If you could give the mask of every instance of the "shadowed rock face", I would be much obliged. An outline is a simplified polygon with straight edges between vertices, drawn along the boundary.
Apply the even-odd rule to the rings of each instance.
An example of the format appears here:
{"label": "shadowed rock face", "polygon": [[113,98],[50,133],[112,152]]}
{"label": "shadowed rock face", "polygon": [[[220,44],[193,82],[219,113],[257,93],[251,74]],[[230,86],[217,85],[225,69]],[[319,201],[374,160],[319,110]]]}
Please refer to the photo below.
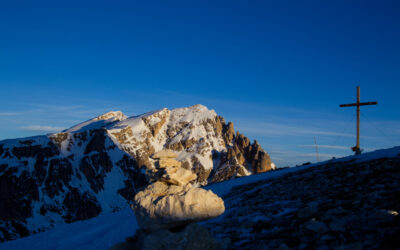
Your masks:
{"label": "shadowed rock face", "polygon": [[70,188],[72,189],[68,192],[63,201],[63,205],[66,207],[67,213],[64,217],[67,223],[69,223],[80,220],[83,220],[97,216],[101,212],[101,208],[95,196],[94,196],[87,192],[82,193],[76,188]]}
{"label": "shadowed rock face", "polygon": [[230,179],[235,177],[248,175],[245,172],[245,170],[255,173],[260,173],[272,170],[275,170],[269,155],[265,152],[256,140],[252,145],[248,138],[238,132],[234,133],[233,123],[224,124],[223,118],[220,118],[220,122],[223,128],[222,131],[222,135],[227,146],[227,152],[219,153],[221,152],[214,151],[212,157],[217,160],[219,166],[212,171],[209,178],[211,182],[218,182]]}
{"label": "shadowed rock face", "polygon": [[[96,216],[101,212],[115,211],[125,206],[133,198],[140,188],[148,185],[148,178],[145,174],[145,170],[155,167],[155,160],[150,157],[161,149],[171,149],[180,162],[183,169],[192,171],[197,177],[195,181],[201,185],[270,170],[272,165],[269,157],[257,142],[251,144],[248,138],[234,131],[233,123],[226,123],[224,119],[202,105],[196,105],[192,107],[172,110],[165,109],[135,117],[128,118],[119,112],[111,112],[82,123],[62,132],[49,135],[2,141],[0,143],[0,197],[4,202],[0,202],[0,241],[11,240],[51,228],[57,224],[87,219]],[[31,221],[41,221],[39,225]],[[81,208],[78,201],[82,201]]]}
{"label": "shadowed rock face", "polygon": [[[83,220],[97,216],[103,210],[114,210],[125,205],[124,199],[128,200],[133,198],[138,188],[147,184],[146,177],[141,173],[134,158],[123,152],[120,158],[114,159],[110,156],[117,147],[106,147],[111,142],[105,130],[95,130],[71,134],[65,133],[61,136],[54,135],[49,138],[45,136],[38,137],[30,142],[14,140],[12,145],[5,144],[0,155],[1,162],[0,167],[0,218],[0,241],[12,240],[51,228],[57,223],[69,223],[79,220]],[[98,195],[105,191],[107,179],[114,168],[119,168],[117,175],[120,180],[115,187],[111,187],[111,192],[115,192],[116,197],[121,197],[123,201],[117,202],[112,200],[108,203],[111,207],[103,207],[99,204],[101,199]],[[34,218],[41,218],[45,223],[31,226],[27,226],[29,221]]]}
{"label": "shadowed rock face", "polygon": [[137,231],[135,236],[129,238],[124,242],[117,244],[110,248],[112,250],[141,249],[145,250],[156,249],[179,249],[202,250],[206,249],[215,250],[219,250],[226,249],[227,241],[221,242],[214,238],[207,229],[197,224],[193,223],[176,232],[172,232],[168,230],[159,230],[150,234],[143,231]]}

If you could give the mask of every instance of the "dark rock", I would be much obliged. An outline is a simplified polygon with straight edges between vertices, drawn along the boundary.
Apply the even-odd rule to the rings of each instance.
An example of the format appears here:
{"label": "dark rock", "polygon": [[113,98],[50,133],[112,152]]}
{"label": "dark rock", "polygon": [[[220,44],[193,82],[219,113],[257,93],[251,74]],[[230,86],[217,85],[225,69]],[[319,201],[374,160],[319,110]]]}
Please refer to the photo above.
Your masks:
{"label": "dark rock", "polygon": [[244,176],[245,176],[245,174],[241,166],[237,165],[225,165],[215,170],[214,168],[210,175],[211,181],[212,182],[219,182],[235,178],[235,177]]}
{"label": "dark rock", "polygon": [[42,148],[41,145],[34,145],[34,146],[14,147],[12,150],[12,154],[16,156],[19,159],[23,157],[37,157],[46,158],[54,156],[58,154],[58,150],[55,148],[51,146]]}
{"label": "dark rock", "polygon": [[392,233],[388,235],[385,235],[379,247],[379,249],[398,249],[400,245],[400,231],[398,231],[393,233]]}
{"label": "dark rock", "polygon": [[96,170],[101,172],[106,173],[110,172],[113,166],[110,158],[106,152],[101,152],[97,154],[92,154],[90,157],[92,164]]}
{"label": "dark rock", "polygon": [[250,146],[250,140],[246,137],[238,132],[237,131],[236,138],[236,143],[239,147],[240,148],[241,148],[245,150]]}
{"label": "dark rock", "polygon": [[43,185],[42,184],[47,174],[47,172],[48,160],[46,160],[42,159],[44,158],[38,157],[35,162],[33,176],[35,176],[37,178],[39,185]]}
{"label": "dark rock", "polygon": [[195,138],[189,138],[191,139],[183,140],[182,139],[181,143],[183,147],[183,149],[188,149],[193,146],[193,145],[197,143]]}
{"label": "dark rock", "polygon": [[6,149],[4,155],[2,157],[3,159],[8,158],[12,158],[12,157],[9,151],[7,150],[9,149]]}
{"label": "dark rock", "polygon": [[139,230],[136,233],[134,237],[128,238],[125,242],[114,245],[111,249],[113,250],[144,249],[148,250],[153,249],[191,249],[195,250],[212,249],[226,249],[229,240],[221,240],[219,241],[212,236],[208,230],[194,223],[192,223],[177,231],[160,230],[149,233]]}
{"label": "dark rock", "polygon": [[93,166],[93,165],[90,158],[86,156],[86,157],[82,158],[81,164],[80,165],[80,169],[81,171],[85,176],[90,185],[90,186],[95,193],[97,193],[101,190],[103,189],[104,183],[104,172],[100,170],[101,171],[95,171],[100,168],[97,167],[99,166]]}
{"label": "dark rock", "polygon": [[207,180],[211,172],[211,170],[205,170],[205,169],[201,164],[199,161],[198,163],[194,164],[193,170],[192,170],[197,176],[196,182],[199,183],[206,183]]}
{"label": "dark rock", "polygon": [[21,223],[19,223],[15,221],[11,221],[11,225],[14,229],[17,234],[21,237],[25,237],[29,235],[29,230]]}
{"label": "dark rock", "polygon": [[132,158],[125,154],[121,160],[117,162],[117,166],[119,166],[124,173],[124,174],[128,176],[131,182],[134,183],[135,190],[148,185],[147,176],[143,173],[142,173],[136,160]]}
{"label": "dark rock", "polygon": [[19,141],[20,144],[28,145],[28,146],[32,144],[34,141],[35,140],[22,140],[24,141]]}
{"label": "dark rock", "polygon": [[74,133],[73,135],[74,139],[78,142],[78,146],[82,146],[83,142],[86,142],[87,141],[87,137],[88,135],[87,131],[82,131],[84,132]]}
{"label": "dark rock", "polygon": [[96,198],[88,192],[82,193],[76,188],[71,188],[63,201],[63,205],[66,207],[67,214],[63,216],[67,223],[70,223],[75,221],[88,219],[97,216],[101,211],[101,207]]}
{"label": "dark rock", "polygon": [[41,215],[45,215],[49,212],[58,213],[56,214],[61,214],[61,212],[60,208],[54,205],[50,204],[43,204],[40,209],[40,213]]}
{"label": "dark rock", "polygon": [[166,146],[167,149],[170,149],[176,151],[181,151],[185,149],[181,142],[179,141],[175,143],[168,143]]}
{"label": "dark rock", "polygon": [[268,171],[272,170],[271,169],[271,163],[272,163],[269,155],[264,151],[259,151],[258,154],[258,160],[254,160],[254,164],[256,165],[253,165],[254,170],[256,173],[260,173]]}
{"label": "dark rock", "polygon": [[59,133],[57,134],[53,134],[55,135],[48,137],[59,147],[57,148],[61,148],[61,145],[63,141],[67,140],[68,136],[68,133]]}
{"label": "dark rock", "polygon": [[73,172],[71,164],[66,157],[61,159],[54,159],[50,160],[49,166],[47,174],[47,178],[45,180],[45,187],[44,189],[51,199],[52,198],[64,192],[64,187],[69,186]]}
{"label": "dark rock", "polygon": [[91,130],[90,132],[90,136],[92,136],[92,138],[87,145],[84,153],[87,154],[88,154],[93,151],[98,152],[106,151],[105,150],[105,139],[106,141],[105,132],[106,134],[105,130],[99,129],[95,129],[97,130]]}
{"label": "dark rock", "polygon": [[191,166],[189,162],[185,160],[184,162],[183,160],[181,167],[186,169],[189,170],[191,169]]}
{"label": "dark rock", "polygon": [[125,180],[124,183],[124,187],[118,190],[117,192],[128,201],[133,200],[134,197],[136,193],[137,193],[135,188],[131,181],[127,180]]}
{"label": "dark rock", "polygon": [[0,177],[0,200],[3,202],[0,202],[0,219],[5,221],[18,220],[24,220],[32,215],[32,201],[36,201],[39,199],[39,195],[38,188],[34,179],[29,175],[27,171],[22,171],[18,178],[14,173],[18,170],[14,168],[8,168]]}
{"label": "dark rock", "polygon": [[1,172],[5,171],[8,167],[8,164],[0,164],[0,172]]}

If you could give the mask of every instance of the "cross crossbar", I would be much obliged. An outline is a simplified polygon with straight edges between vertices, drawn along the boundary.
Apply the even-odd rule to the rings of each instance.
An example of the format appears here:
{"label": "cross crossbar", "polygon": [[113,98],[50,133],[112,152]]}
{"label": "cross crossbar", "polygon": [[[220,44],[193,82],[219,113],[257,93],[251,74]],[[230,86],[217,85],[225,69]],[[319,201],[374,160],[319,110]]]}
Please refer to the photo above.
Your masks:
{"label": "cross crossbar", "polygon": [[364,103],[359,103],[345,104],[341,104],[340,107],[346,107],[359,106],[372,105],[376,105],[379,103],[377,102],[362,102]]}

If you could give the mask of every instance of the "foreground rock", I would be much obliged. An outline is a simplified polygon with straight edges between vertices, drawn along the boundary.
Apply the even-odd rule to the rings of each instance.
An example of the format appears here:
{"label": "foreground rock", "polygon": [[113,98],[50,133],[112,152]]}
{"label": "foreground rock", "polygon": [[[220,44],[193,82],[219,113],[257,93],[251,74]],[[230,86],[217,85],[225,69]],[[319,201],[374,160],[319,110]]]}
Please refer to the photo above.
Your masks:
{"label": "foreground rock", "polygon": [[189,184],[183,187],[172,185],[168,185],[163,182],[158,181],[137,194],[135,197],[135,202],[133,206],[138,223],[140,227],[147,231],[153,231],[158,229],[175,228],[193,222],[210,219],[218,216],[223,213],[225,209],[223,200],[209,190],[193,187]]}
{"label": "foreground rock", "polygon": [[136,234],[135,239],[116,246],[118,250],[127,247],[135,247],[139,249],[221,249],[222,245],[212,238],[207,230],[193,223],[217,217],[225,211],[224,201],[211,191],[192,186],[192,183],[197,179],[197,175],[191,171],[181,167],[181,163],[173,158],[176,154],[169,150],[164,150],[153,155],[154,158],[158,160],[155,168],[147,170],[150,180],[154,182],[135,195],[134,201],[131,206],[134,211],[138,224],[142,228]]}
{"label": "foreground rock", "polygon": [[195,250],[202,250],[206,249],[213,250],[225,249],[228,242],[228,240],[219,241],[214,238],[207,229],[194,223],[192,223],[185,227],[181,231],[173,232],[166,230],[159,230],[149,234],[143,231],[138,231],[133,238],[128,238],[126,242],[120,243],[112,247],[111,250],[127,250],[136,249],[147,250],[170,249]]}
{"label": "foreground rock", "polygon": [[152,231],[160,229],[170,229],[186,225],[193,222],[210,219],[221,215],[225,210],[224,204],[223,200],[213,193],[197,187],[192,186],[191,182],[195,181],[198,177],[191,171],[181,167],[181,163],[173,158],[176,154],[170,150],[163,150],[154,154],[153,157],[158,160],[156,167],[148,171],[150,178],[154,183],[148,186],[142,191],[136,194],[132,208],[134,210],[139,226],[146,231]]}

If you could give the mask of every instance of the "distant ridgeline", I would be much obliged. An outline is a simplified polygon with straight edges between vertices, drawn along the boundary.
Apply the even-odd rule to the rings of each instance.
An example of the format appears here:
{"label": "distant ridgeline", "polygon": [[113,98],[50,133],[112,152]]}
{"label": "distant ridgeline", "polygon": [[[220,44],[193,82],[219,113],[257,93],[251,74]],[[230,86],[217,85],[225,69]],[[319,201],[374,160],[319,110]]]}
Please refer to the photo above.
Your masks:
{"label": "distant ridgeline", "polygon": [[111,212],[119,210],[132,200],[138,189],[147,185],[146,170],[154,167],[155,162],[150,156],[154,153],[163,149],[171,149],[178,155],[177,160],[182,161],[182,167],[192,170],[197,176],[196,182],[201,185],[272,170],[275,166],[268,155],[257,142],[251,143],[248,138],[235,131],[232,123],[225,124],[224,119],[201,104],[190,107],[171,110],[164,109],[128,118],[120,112],[110,112],[82,123],[60,133],[25,138],[0,141],[0,241],[12,240],[49,229],[60,223],[69,223],[94,217],[103,212]]}

